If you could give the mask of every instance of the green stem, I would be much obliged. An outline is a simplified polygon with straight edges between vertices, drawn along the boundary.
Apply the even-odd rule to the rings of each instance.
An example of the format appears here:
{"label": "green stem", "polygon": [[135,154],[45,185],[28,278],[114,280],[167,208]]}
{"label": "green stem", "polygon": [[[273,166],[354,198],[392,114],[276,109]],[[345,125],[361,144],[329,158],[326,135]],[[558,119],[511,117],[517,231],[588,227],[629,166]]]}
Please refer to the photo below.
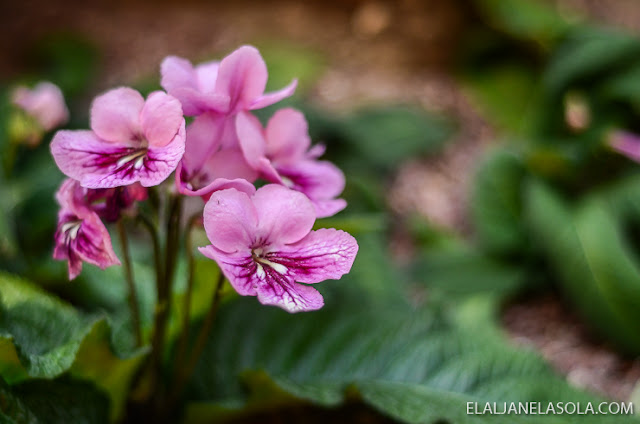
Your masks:
{"label": "green stem", "polygon": [[160,384],[156,393],[158,401],[162,398],[163,388],[161,383],[162,367],[162,363],[168,319],[170,315],[173,275],[179,245],[178,240],[181,212],[182,198],[179,196],[170,196],[168,200],[169,203],[166,224],[166,230],[165,265],[164,273],[161,272],[161,263],[157,271],[162,275],[158,278],[157,291],[157,301],[155,313],[154,330],[152,341],[152,349],[150,366],[152,371],[153,377],[152,383],[156,385]]}
{"label": "green stem", "polygon": [[177,365],[174,371],[174,381],[178,380],[178,376],[181,369],[180,365],[184,362],[189,336],[190,318],[189,320],[192,295],[193,291],[195,267],[195,260],[192,249],[192,233],[196,224],[201,217],[201,213],[197,213],[190,218],[187,225],[185,237],[185,250],[188,262],[188,274],[187,285],[183,301],[182,326],[180,337],[178,343],[178,348],[174,363]]}
{"label": "green stem", "polygon": [[124,271],[129,293],[128,298],[136,340],[136,344],[139,348],[143,343],[140,315],[136,290],[130,256],[127,236],[123,220],[121,218],[117,224],[119,235],[121,241]]}
{"label": "green stem", "polygon": [[147,229],[152,240],[154,256],[154,262],[156,274],[156,286],[159,286],[164,277],[163,274],[163,270],[161,266],[161,251],[158,233],[154,224],[147,216],[141,214],[137,216],[139,220],[144,226]]}
{"label": "green stem", "polygon": [[195,342],[189,358],[185,366],[181,368],[180,372],[176,379],[172,395],[169,399],[167,406],[170,408],[178,401],[186,385],[193,373],[200,357],[206,345],[207,338],[212,329],[217,313],[222,295],[222,290],[224,283],[224,275],[220,269],[218,281],[214,290],[211,305],[205,317]]}

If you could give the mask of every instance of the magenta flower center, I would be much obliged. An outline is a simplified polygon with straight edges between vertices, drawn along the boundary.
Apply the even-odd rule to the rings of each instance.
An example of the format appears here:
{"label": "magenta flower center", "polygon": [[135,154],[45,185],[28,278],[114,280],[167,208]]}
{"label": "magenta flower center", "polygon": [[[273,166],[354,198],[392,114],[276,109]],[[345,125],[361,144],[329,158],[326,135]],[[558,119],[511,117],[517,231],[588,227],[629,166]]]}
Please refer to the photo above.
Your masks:
{"label": "magenta flower center", "polygon": [[269,258],[270,257],[269,252],[265,252],[264,247],[252,248],[252,258],[256,266],[256,273],[259,278],[264,278],[266,274],[264,267],[269,267],[279,274],[285,275],[288,271],[287,267],[279,263],[271,261]]}

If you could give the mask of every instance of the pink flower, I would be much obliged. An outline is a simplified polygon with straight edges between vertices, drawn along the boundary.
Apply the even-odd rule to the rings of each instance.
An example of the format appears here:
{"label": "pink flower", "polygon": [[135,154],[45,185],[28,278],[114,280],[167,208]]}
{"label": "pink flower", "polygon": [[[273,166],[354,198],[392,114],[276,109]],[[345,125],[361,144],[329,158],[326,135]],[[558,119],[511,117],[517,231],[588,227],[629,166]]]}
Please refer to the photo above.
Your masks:
{"label": "pink flower", "polygon": [[45,131],[50,131],[55,128],[62,125],[68,121],[69,113],[64,101],[64,97],[60,89],[56,85],[49,82],[40,82],[32,89],[22,86],[17,87],[12,94],[12,102],[30,115],[35,118]]}
{"label": "pink flower", "polygon": [[128,88],[116,88],[94,99],[91,111],[91,131],[58,131],[52,141],[51,150],[58,167],[68,176],[79,181],[84,188],[110,188],[129,185],[139,181],[145,187],[157,185],[163,181],[174,171],[183,155],[185,147],[185,123],[179,101],[163,92],[152,92],[145,101],[138,91]]}
{"label": "pink flower", "polygon": [[216,261],[231,284],[240,295],[256,296],[262,304],[278,306],[290,312],[308,311],[321,308],[324,303],[321,294],[310,286],[298,283],[313,284],[329,279],[337,279],[350,271],[358,249],[356,240],[345,232],[333,229],[311,230],[315,221],[315,211],[310,201],[302,194],[279,185],[268,185],[259,189],[251,196],[233,189],[214,192],[204,209],[204,224],[207,235],[212,244],[199,249],[204,255]]}
{"label": "pink flower", "polygon": [[313,202],[318,217],[325,217],[333,215],[346,207],[346,200],[335,198],[343,191],[345,184],[344,174],[331,162],[316,159],[324,153],[324,146],[311,146],[307,123],[302,113],[289,107],[276,112],[269,121],[265,130],[256,117],[248,113],[240,113],[236,121],[236,127],[240,145],[247,161],[253,168],[260,172],[261,176],[271,182],[278,183],[303,193]]}
{"label": "pink flower", "polygon": [[187,116],[199,115],[205,112],[211,111],[227,115],[232,115],[243,110],[254,110],[262,108],[277,102],[293,94],[297,84],[296,80],[281,90],[269,94],[264,93],[268,76],[267,67],[257,49],[251,46],[242,46],[227,56],[220,62],[209,62],[194,66],[187,60],[173,56],[165,58],[161,66],[161,85],[170,94],[179,99]]}
{"label": "pink flower", "polygon": [[629,132],[621,131],[615,131],[608,137],[608,142],[611,147],[618,152],[637,162],[640,162],[640,136],[634,134]]}
{"label": "pink flower", "polygon": [[55,196],[61,207],[58,216],[58,224],[55,236],[55,246],[53,257],[58,260],[68,260],[68,272],[70,280],[74,279],[81,271],[83,261],[93,264],[103,269],[112,265],[119,265],[120,263],[113,250],[109,234],[96,212],[92,211],[89,206],[85,204],[82,189],[77,181],[70,179],[66,179]]}
{"label": "pink flower", "polygon": [[235,137],[235,133],[230,135],[226,130],[234,127],[225,126],[225,119],[206,114],[197,117],[187,128],[186,135],[186,148],[184,156],[176,171],[176,184],[180,193],[190,196],[200,196],[207,200],[213,191],[231,188],[250,194],[256,191],[252,184],[259,174],[247,164],[238,145],[224,148],[227,137]]}

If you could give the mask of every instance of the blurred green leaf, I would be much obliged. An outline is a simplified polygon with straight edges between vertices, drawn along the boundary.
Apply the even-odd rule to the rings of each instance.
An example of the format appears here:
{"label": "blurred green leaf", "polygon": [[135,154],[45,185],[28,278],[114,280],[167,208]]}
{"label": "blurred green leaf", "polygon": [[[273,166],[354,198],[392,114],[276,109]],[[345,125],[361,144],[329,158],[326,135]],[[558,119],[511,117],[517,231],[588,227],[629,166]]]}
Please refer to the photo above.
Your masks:
{"label": "blurred green leaf", "polygon": [[537,86],[537,76],[531,66],[518,63],[509,63],[492,66],[486,69],[472,69],[466,73],[464,81],[486,116],[487,120],[500,129],[509,131],[513,134],[520,134],[527,131],[529,109]]}
{"label": "blurred green leaf", "polygon": [[496,150],[488,155],[481,164],[474,181],[471,205],[474,228],[480,245],[491,252],[501,254],[515,253],[527,243],[525,231],[522,227],[522,187],[526,171],[521,159],[515,154],[505,150]]}
{"label": "blurred green leaf", "polygon": [[568,299],[602,336],[610,339],[627,352],[637,354],[640,350],[640,336],[639,319],[630,319],[628,308],[639,305],[640,277],[633,256],[618,233],[613,220],[597,203],[589,202],[574,214],[557,194],[541,183],[532,181],[526,188],[527,221],[534,239],[558,276],[558,283]]}
{"label": "blurred green leaf", "polygon": [[[347,396],[356,396],[380,411],[402,422],[429,423],[441,420],[458,424],[485,422],[522,423],[539,422],[536,417],[518,416],[500,417],[465,414],[467,402],[552,401],[586,401],[595,398],[571,388],[554,374],[536,354],[511,348],[496,327],[493,317],[496,305],[485,298],[472,298],[450,315],[433,309],[411,310],[407,307],[368,308],[359,303],[357,298],[346,297],[321,311],[293,316],[275,308],[255,308],[255,301],[242,299],[223,306],[219,322],[210,340],[191,387],[191,395],[196,402],[187,407],[187,422],[200,423],[237,418],[243,414],[290,404],[292,399],[283,398],[282,391],[301,401],[329,407],[340,405]],[[558,417],[550,415],[544,419],[551,423],[571,423],[638,422],[632,418],[615,416],[607,420],[600,417]],[[278,405],[269,403],[273,391],[265,389],[265,374],[276,385]]]}
{"label": "blurred green leaf", "polygon": [[439,150],[451,134],[453,129],[450,123],[419,110],[403,106],[361,109],[341,122],[339,129],[344,138],[353,148],[353,157],[369,167],[376,167],[383,170],[388,170],[396,166],[403,160],[423,154],[432,153]]}
{"label": "blurred green leaf", "polygon": [[527,40],[533,40],[546,46],[560,37],[570,28],[570,24],[551,6],[537,0],[476,0],[475,3],[488,21],[495,27],[515,37]]}
{"label": "blurred green leaf", "polygon": [[270,42],[266,43],[258,43],[261,54],[268,65],[269,77],[267,85],[267,90],[271,91],[280,89],[289,84],[294,78],[298,80],[298,87],[296,91],[298,95],[309,89],[315,82],[326,68],[326,58],[320,53],[306,46],[283,43]]}
{"label": "blurred green leaf", "polygon": [[123,410],[129,384],[145,352],[143,349],[133,351],[129,350],[126,356],[119,356],[114,352],[123,352],[127,348],[120,346],[115,349],[110,346],[112,342],[119,343],[110,337],[111,330],[108,320],[103,316],[93,315],[84,315],[70,306],[46,293],[26,281],[5,274],[0,276],[0,311],[2,318],[0,322],[0,374],[12,385],[30,378],[53,378],[67,372],[78,378],[91,380],[99,387],[109,394],[112,403],[111,416],[115,419]]}
{"label": "blurred green leaf", "polygon": [[85,382],[75,381],[68,378],[62,378],[54,380],[33,380],[10,386],[8,386],[0,376],[0,422],[10,424],[90,424],[109,423],[109,402],[107,397],[94,386]]}
{"label": "blurred green leaf", "polygon": [[632,63],[636,62],[640,54],[640,40],[630,35],[610,30],[590,28],[581,28],[570,35],[566,41],[557,48],[552,57],[545,74],[544,85],[552,96],[557,96],[569,88],[579,85],[589,89],[594,88],[588,84],[594,80],[601,83],[604,75],[611,74]]}
{"label": "blurred green leaf", "polygon": [[518,289],[522,287],[525,277],[525,270],[521,268],[501,262],[476,249],[459,242],[456,246],[425,251],[418,257],[418,261],[414,267],[415,280],[424,284],[429,288],[443,292],[450,296],[467,296],[479,293],[492,293],[502,296],[512,294]]}

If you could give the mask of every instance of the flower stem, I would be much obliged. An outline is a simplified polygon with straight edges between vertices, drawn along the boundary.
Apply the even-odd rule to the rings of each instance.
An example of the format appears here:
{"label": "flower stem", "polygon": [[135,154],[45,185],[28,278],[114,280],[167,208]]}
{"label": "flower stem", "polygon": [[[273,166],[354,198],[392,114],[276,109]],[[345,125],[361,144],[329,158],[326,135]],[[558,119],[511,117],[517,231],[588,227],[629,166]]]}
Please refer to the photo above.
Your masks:
{"label": "flower stem", "polygon": [[138,301],[130,257],[127,235],[123,220],[121,218],[117,224],[119,235],[121,241],[124,271],[129,293],[128,298],[132,319],[136,341],[136,346],[140,347],[143,343],[140,314],[139,310]]}
{"label": "flower stem", "polygon": [[194,281],[195,265],[195,260],[192,249],[192,233],[196,224],[201,217],[201,213],[197,213],[190,218],[187,225],[185,237],[185,250],[188,262],[188,274],[187,285],[183,300],[182,327],[180,337],[177,345],[178,349],[174,362],[177,366],[174,371],[174,381],[177,381],[181,368],[178,366],[183,363],[188,343],[190,322],[190,312]]}
{"label": "flower stem", "polygon": [[172,395],[169,399],[167,406],[170,408],[178,401],[186,385],[193,373],[200,357],[206,345],[207,338],[213,327],[222,295],[222,290],[224,283],[224,275],[221,270],[219,276],[213,295],[211,305],[205,317],[195,342],[189,358],[184,367],[181,368],[179,373],[176,378]]}

